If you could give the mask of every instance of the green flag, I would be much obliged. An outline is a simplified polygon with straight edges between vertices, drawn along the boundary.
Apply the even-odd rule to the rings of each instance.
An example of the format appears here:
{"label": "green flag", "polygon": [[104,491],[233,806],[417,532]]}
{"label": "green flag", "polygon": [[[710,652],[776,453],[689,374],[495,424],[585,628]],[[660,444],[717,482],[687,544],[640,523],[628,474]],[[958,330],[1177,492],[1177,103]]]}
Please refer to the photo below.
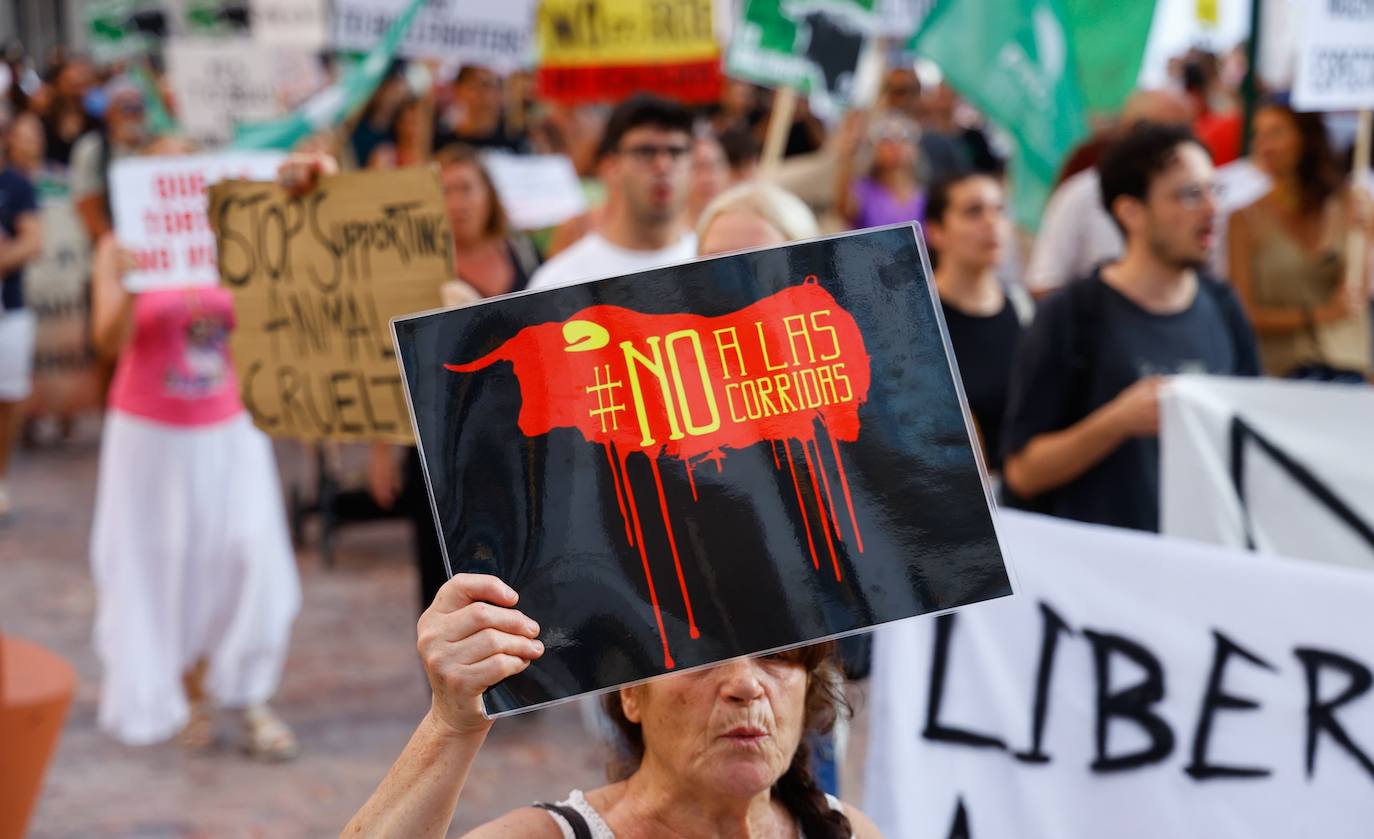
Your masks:
{"label": "green flag", "polygon": [[1152,25],[1156,4],[1151,0],[1060,0],[1072,36],[1070,40],[1078,72],[1084,103],[1089,113],[1112,113],[1118,111],[1136,87],[1145,48]]}
{"label": "green flag", "polygon": [[1125,3],[1102,0],[941,0],[908,45],[911,51],[935,62],[953,87],[1014,139],[1016,148],[1012,163],[1013,215],[1019,224],[1033,230],[1065,156],[1088,133],[1087,112],[1117,110],[1134,87],[1154,8],[1153,0]]}
{"label": "green flag", "polygon": [[413,0],[394,20],[378,42],[361,61],[347,68],[336,83],[314,95],[296,111],[280,118],[237,126],[230,148],[240,150],[289,150],[306,137],[316,132],[337,126],[363,106],[383,79],[395,56],[398,48],[419,9],[425,4],[426,0]]}
{"label": "green flag", "polygon": [[155,81],[141,63],[135,63],[127,71],[130,78],[141,89],[147,110],[146,124],[151,135],[159,137],[179,133],[179,126],[167,109],[164,101]]}
{"label": "green flag", "polygon": [[866,38],[878,25],[874,0],[746,0],[725,58],[726,71],[729,75],[773,87],[790,87],[809,97],[813,110],[822,115],[839,114],[851,99],[855,72]]}

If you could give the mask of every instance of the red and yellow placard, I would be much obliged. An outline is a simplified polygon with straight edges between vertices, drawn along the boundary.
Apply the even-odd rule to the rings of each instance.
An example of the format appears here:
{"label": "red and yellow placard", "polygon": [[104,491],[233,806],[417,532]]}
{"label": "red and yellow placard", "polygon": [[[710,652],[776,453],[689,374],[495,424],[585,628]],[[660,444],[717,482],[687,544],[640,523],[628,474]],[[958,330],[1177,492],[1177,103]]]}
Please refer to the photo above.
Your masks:
{"label": "red and yellow placard", "polygon": [[620,100],[635,92],[652,92],[697,104],[717,99],[721,82],[720,51],[713,29],[711,0],[543,0],[538,21],[541,62],[538,77],[541,96],[565,103]]}

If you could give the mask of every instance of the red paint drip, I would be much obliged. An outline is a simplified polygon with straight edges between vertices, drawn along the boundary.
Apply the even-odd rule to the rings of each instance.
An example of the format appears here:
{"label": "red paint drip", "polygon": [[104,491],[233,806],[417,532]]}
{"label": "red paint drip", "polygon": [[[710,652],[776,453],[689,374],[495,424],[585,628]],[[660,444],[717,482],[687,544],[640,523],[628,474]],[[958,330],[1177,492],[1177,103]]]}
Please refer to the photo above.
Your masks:
{"label": "red paint drip", "polygon": [[857,549],[860,553],[864,551],[861,532],[857,524],[852,498],[837,442],[833,436],[828,435],[836,461],[837,469],[840,479],[844,498],[846,502],[852,525],[854,529]]}
{"label": "red paint drip", "polygon": [[689,458],[684,458],[683,461],[685,465],[692,496],[694,502],[698,500],[698,493],[694,478],[693,465]]}
{"label": "red paint drip", "polygon": [[632,534],[630,521],[626,511],[625,501],[621,491],[620,478],[612,452],[612,443],[607,443],[602,445],[606,452],[607,459],[611,469],[615,483],[615,493],[620,513],[625,524],[627,543],[634,546],[634,539]]}
{"label": "red paint drip", "polygon": [[654,480],[665,529],[674,563],[676,573],[684,603],[689,624],[690,638],[697,638],[701,635],[695,622],[690,597],[688,593],[677,547],[671,524],[671,520],[667,505],[666,498],[656,457],[650,457],[649,460]]}
{"label": "red paint drip", "polygon": [[790,446],[788,441],[784,439],[783,444],[795,490],[798,503],[807,537],[808,548],[813,562],[813,568],[819,569],[819,562],[809,524],[809,519],[800,490],[800,486],[790,451]]}
{"label": "red paint drip", "polygon": [[821,456],[818,440],[813,439],[809,441],[814,450],[817,466],[821,476],[824,487],[826,503],[829,510],[835,536],[838,541],[843,542],[842,532],[839,524],[836,509],[828,480],[828,474]]}
{"label": "red paint drip", "polygon": [[823,533],[837,582],[842,579],[841,572],[827,520],[827,513],[824,500],[821,495],[816,476],[817,464],[813,463],[810,451],[806,440],[801,441],[803,453],[808,469],[811,486],[817,502],[819,523]]}
{"label": "red paint drip", "polygon": [[662,617],[661,610],[644,546],[643,533],[627,468],[627,456],[620,456],[620,468],[624,478],[626,493],[634,526],[638,548],[656,622],[663,648],[665,669],[674,669],[675,663],[671,656]]}

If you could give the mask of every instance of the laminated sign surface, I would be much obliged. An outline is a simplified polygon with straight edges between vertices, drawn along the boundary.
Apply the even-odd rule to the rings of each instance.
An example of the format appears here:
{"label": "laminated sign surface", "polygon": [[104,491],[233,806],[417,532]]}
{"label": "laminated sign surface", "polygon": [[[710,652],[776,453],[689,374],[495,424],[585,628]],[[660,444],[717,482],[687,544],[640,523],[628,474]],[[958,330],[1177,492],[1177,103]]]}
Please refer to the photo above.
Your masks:
{"label": "laminated sign surface", "polygon": [[397,320],[393,327],[445,552],[452,571],[496,574],[520,592],[520,608],[541,624],[546,652],[530,669],[487,692],[488,713],[510,712],[743,655],[790,647],[921,614],[1008,595],[1012,591],[914,226],[904,226],[731,255],[591,283],[499,298],[466,308]]}

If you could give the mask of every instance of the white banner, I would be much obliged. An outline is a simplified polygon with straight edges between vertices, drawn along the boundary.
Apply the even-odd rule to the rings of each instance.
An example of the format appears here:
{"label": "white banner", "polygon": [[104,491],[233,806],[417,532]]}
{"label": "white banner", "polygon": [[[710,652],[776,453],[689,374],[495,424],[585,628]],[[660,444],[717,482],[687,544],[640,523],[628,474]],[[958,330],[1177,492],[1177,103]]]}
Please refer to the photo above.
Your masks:
{"label": "white banner", "polygon": [[1367,387],[1264,379],[1184,376],[1175,378],[1165,392],[1161,410],[1161,531],[1168,535],[1293,557],[1374,568],[1374,390]]}
{"label": "white banner", "polygon": [[483,161],[512,226],[520,230],[539,230],[557,225],[585,211],[586,199],[574,167],[567,157],[560,155],[517,155],[501,153],[490,153],[483,156]]}
{"label": "white banner", "polygon": [[1299,24],[1301,31],[1292,100],[1297,109],[1305,111],[1330,111],[1374,108],[1374,3],[1369,0],[1314,0],[1303,4]]}
{"label": "white banner", "polygon": [[253,38],[265,45],[286,47],[303,50],[319,50],[327,44],[327,10],[325,0],[251,0],[250,4]]}
{"label": "white banner", "polygon": [[[465,64],[482,65],[503,73],[531,64],[535,0],[430,0],[419,12],[401,45],[400,54],[409,58],[428,58]],[[346,51],[364,51],[372,48],[395,18],[406,7],[408,0],[334,0],[333,38],[336,49]]]}
{"label": "white banner", "polygon": [[[122,245],[134,253],[137,269],[124,277],[127,289],[139,291],[155,288],[216,285],[219,279],[214,235],[207,218],[207,188],[220,179],[272,180],[284,155],[278,152],[238,152],[222,154],[126,158],[113,163],[110,170],[111,194],[116,234]],[[263,219],[264,224],[286,224],[284,218]]]}
{"label": "white banner", "polygon": [[205,145],[221,145],[231,138],[234,125],[239,122],[264,120],[279,114],[276,67],[272,53],[253,40],[246,38],[175,38],[166,45],[167,75],[175,102],[178,117],[186,133]]}
{"label": "white banner", "polygon": [[864,807],[889,839],[1162,839],[1166,837],[1220,839],[1368,839],[1374,819],[1374,573],[1242,553],[1150,535],[1003,512],[1000,532],[1018,575],[1018,597],[973,607],[953,616],[899,623],[876,632]]}

